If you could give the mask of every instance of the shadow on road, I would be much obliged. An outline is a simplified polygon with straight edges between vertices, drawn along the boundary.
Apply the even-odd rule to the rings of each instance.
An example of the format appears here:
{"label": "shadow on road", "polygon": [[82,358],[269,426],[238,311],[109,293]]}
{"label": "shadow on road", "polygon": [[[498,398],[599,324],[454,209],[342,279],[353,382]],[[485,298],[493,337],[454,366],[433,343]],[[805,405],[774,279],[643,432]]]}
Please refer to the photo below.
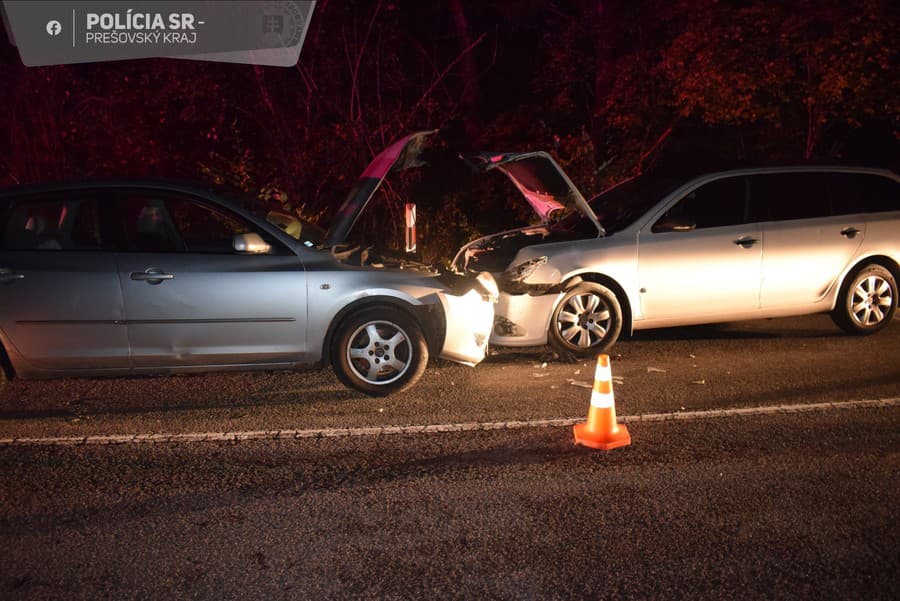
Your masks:
{"label": "shadow on road", "polygon": [[[796,319],[784,318],[739,322],[731,322],[635,331],[631,336],[623,336],[612,349],[626,348],[630,342],[643,342],[703,341],[766,340],[832,339],[846,336],[825,315],[814,318],[816,322],[821,321],[821,327],[816,323],[811,326],[809,318],[805,318],[799,326]],[[533,347],[494,347],[487,361],[491,363],[512,363],[520,361],[567,361],[548,346],[537,346]]]}
{"label": "shadow on road", "polygon": [[94,378],[72,378],[45,380],[11,380],[0,391],[0,420],[36,420],[50,418],[73,419],[98,415],[135,415],[156,412],[211,411],[229,411],[231,419],[242,417],[254,407],[266,406],[272,407],[319,402],[325,397],[330,402],[338,403],[365,398],[362,394],[341,386],[331,371],[313,372],[245,372],[167,376],[145,376]]}

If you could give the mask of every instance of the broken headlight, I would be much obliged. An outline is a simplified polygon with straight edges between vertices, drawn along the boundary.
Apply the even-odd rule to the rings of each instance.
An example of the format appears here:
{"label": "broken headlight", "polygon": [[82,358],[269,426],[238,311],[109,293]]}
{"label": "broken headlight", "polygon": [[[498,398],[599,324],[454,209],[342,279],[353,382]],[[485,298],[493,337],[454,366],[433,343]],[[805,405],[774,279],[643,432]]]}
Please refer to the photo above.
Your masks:
{"label": "broken headlight", "polygon": [[539,267],[547,263],[548,256],[543,256],[525,261],[507,269],[499,277],[502,282],[509,283],[521,282],[532,274]]}

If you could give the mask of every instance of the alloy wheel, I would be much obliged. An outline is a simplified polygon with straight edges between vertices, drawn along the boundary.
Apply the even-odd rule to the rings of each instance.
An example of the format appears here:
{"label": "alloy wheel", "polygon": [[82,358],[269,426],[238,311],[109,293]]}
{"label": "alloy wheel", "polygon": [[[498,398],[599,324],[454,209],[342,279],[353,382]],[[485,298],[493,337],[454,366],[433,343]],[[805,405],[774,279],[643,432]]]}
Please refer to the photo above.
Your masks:
{"label": "alloy wheel", "polygon": [[582,349],[586,349],[600,344],[607,336],[612,318],[609,308],[600,296],[592,293],[585,293],[571,296],[559,312],[557,318],[557,328],[561,338],[569,344]]}
{"label": "alloy wheel", "polygon": [[870,275],[859,281],[854,289],[851,301],[851,314],[854,321],[860,325],[868,327],[881,323],[887,317],[894,301],[890,284],[883,278],[876,275]]}
{"label": "alloy wheel", "polygon": [[396,381],[404,375],[409,368],[411,361],[411,350],[408,336],[401,327],[391,321],[370,321],[358,327],[350,337],[350,343],[346,349],[347,360],[354,373],[360,378],[370,384],[383,385]]}

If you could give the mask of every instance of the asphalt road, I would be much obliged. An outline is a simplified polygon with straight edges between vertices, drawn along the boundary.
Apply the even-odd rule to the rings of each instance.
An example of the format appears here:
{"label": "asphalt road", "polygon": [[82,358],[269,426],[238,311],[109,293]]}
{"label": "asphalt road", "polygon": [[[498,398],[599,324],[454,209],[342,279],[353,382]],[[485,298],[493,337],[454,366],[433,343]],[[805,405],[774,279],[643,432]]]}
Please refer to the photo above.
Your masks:
{"label": "asphalt road", "polygon": [[[499,421],[586,416],[594,364],[545,361],[546,349],[532,349],[527,352],[504,351],[474,368],[434,360],[420,382],[408,392],[385,398],[370,398],[342,386],[330,370],[308,372],[236,373],[158,377],[32,381],[14,380],[0,389],[0,438],[27,436],[54,436],[345,427]],[[851,337],[842,334],[825,315],[643,332],[616,345],[611,351],[617,410],[622,415],[775,404],[900,397],[900,321],[895,321],[884,331],[873,337]]]}
{"label": "asphalt road", "polygon": [[[634,444],[608,453],[573,446],[570,428],[548,427],[457,433],[281,440],[91,446],[0,446],[0,594],[4,598],[559,598],[900,598],[898,405],[884,407],[629,424]],[[330,372],[11,382],[0,391],[0,438],[115,433],[187,432],[520,420],[584,416],[593,366],[543,361],[541,348],[529,353],[501,353],[475,369],[439,364],[411,392],[386,399],[368,399],[341,388]],[[900,323],[873,338],[846,338],[821,317],[649,332],[617,345],[612,355],[619,415],[900,397]]]}

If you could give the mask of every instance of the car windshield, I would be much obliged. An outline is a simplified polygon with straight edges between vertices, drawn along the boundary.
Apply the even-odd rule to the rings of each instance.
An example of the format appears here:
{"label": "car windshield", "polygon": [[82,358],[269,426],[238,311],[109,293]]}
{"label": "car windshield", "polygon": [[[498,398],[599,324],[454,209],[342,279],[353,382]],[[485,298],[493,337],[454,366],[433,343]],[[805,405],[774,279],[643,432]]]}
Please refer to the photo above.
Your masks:
{"label": "car windshield", "polygon": [[[624,229],[649,210],[668,194],[688,180],[684,178],[651,176],[639,176],[623,182],[610,188],[591,199],[589,204],[608,235]],[[568,216],[559,222],[559,227],[568,230],[581,230],[590,225],[587,218],[578,214]]]}

